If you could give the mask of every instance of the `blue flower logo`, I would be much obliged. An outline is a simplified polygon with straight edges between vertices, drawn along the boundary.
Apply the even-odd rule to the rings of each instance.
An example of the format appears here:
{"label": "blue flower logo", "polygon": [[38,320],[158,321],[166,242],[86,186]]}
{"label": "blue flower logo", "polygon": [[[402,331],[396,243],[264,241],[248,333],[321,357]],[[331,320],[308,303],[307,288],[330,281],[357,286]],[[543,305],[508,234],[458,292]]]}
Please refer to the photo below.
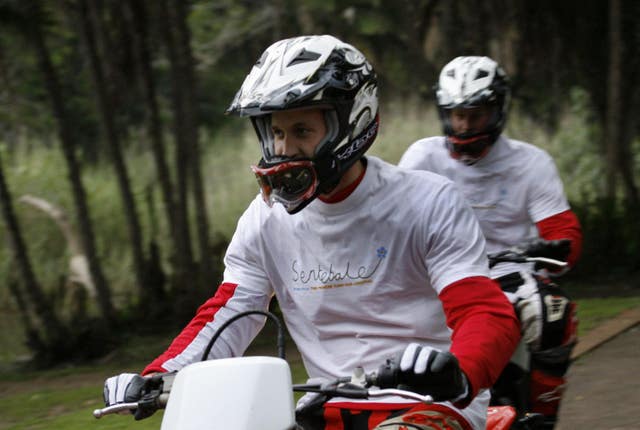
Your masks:
{"label": "blue flower logo", "polygon": [[381,259],[384,259],[387,255],[387,250],[385,247],[381,247],[377,249],[377,257]]}

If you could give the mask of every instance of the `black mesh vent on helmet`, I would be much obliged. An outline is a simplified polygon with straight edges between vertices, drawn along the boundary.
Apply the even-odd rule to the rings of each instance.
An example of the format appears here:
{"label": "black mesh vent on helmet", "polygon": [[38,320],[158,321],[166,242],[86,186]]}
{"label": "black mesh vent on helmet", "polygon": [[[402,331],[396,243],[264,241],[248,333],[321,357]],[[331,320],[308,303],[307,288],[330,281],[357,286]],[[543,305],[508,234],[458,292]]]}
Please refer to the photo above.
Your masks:
{"label": "black mesh vent on helmet", "polygon": [[303,49],[302,49],[295,58],[294,58],[288,63],[287,67],[305,62],[314,61],[319,58],[321,54]]}
{"label": "black mesh vent on helmet", "polygon": [[485,70],[479,69],[481,70],[478,70],[474,79],[475,80],[487,77],[488,75],[489,77],[489,72],[488,72]]}

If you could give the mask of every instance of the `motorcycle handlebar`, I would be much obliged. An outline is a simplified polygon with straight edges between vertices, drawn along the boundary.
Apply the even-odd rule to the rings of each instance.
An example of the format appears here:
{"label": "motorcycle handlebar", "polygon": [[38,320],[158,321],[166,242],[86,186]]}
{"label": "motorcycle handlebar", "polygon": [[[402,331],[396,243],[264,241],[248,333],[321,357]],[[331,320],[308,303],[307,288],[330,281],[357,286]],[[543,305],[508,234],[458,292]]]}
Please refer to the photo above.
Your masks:
{"label": "motorcycle handlebar", "polygon": [[[409,390],[394,388],[374,388],[370,387],[380,379],[379,375],[375,372],[365,375],[361,368],[357,368],[352,377],[339,378],[332,382],[324,384],[293,384],[293,392],[313,392],[322,394],[332,397],[342,397],[354,399],[360,399],[375,398],[387,396],[396,396],[413,400],[428,404],[433,403],[433,398],[428,395],[423,395]],[[169,394],[164,392],[153,399],[147,398],[137,402],[124,403],[113,405],[98,409],[93,410],[93,416],[98,419],[106,415],[133,412],[144,404],[147,408],[151,400],[157,409],[162,409],[166,406]]]}
{"label": "motorcycle handlebar", "polygon": [[353,399],[364,399],[388,396],[396,396],[414,400],[428,404],[435,402],[430,395],[423,395],[412,391],[395,388],[367,388],[351,384],[347,384],[339,386],[320,386],[317,388],[312,388],[307,385],[293,385],[293,391],[300,392],[313,392],[327,395],[331,397],[343,397]]}
{"label": "motorcycle handlebar", "polygon": [[425,395],[405,389],[398,388],[401,382],[397,380],[397,372],[394,371],[396,365],[391,361],[389,361],[381,366],[377,372],[365,374],[363,368],[357,368],[351,378],[340,378],[332,382],[324,384],[297,384],[293,386],[293,391],[300,392],[311,392],[323,394],[332,397],[342,397],[356,399],[364,399],[388,396],[392,395],[418,401],[423,403],[430,404],[434,402],[433,397],[429,395]]}
{"label": "motorcycle handlebar", "polygon": [[494,253],[488,255],[490,265],[490,269],[497,264],[505,262],[524,263],[536,263],[540,266],[549,266],[557,268],[564,268],[569,265],[565,260],[569,256],[571,248],[571,241],[567,239],[547,240],[538,238],[526,241],[516,246],[506,250]]}
{"label": "motorcycle handlebar", "polygon": [[545,265],[554,266],[559,268],[563,268],[568,266],[567,262],[546,257],[533,257],[527,256],[524,252],[508,251],[504,251],[488,255],[489,263],[491,268],[497,264],[505,262],[524,263],[541,263]]}
{"label": "motorcycle handlebar", "polygon": [[[404,382],[398,377],[397,366],[390,360],[379,368],[377,373],[366,374],[362,368],[356,368],[352,376],[338,379],[329,384],[319,385],[307,384],[293,385],[293,391],[321,393],[330,397],[343,397],[357,399],[362,399],[392,395],[415,400],[426,403],[433,403],[433,397],[415,392],[398,388]],[[100,418],[105,415],[117,413],[141,411],[148,412],[147,417],[157,410],[166,407],[176,373],[170,372],[153,375],[143,389],[140,400],[136,402],[117,404],[94,410],[93,414],[95,418]],[[234,320],[240,317],[256,313],[264,314],[264,311],[249,311],[238,315]],[[202,359],[208,356],[208,351],[214,342],[210,342]],[[280,357],[284,359],[284,354]]]}

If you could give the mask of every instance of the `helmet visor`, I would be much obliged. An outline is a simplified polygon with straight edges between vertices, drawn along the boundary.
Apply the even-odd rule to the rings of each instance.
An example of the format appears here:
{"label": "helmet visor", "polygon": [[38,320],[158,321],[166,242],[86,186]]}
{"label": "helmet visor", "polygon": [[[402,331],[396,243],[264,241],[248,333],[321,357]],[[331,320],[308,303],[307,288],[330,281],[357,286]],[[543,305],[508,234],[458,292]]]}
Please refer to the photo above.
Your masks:
{"label": "helmet visor", "polygon": [[281,202],[290,213],[301,204],[313,197],[318,187],[318,180],[316,170],[312,161],[308,160],[296,160],[294,161],[285,161],[266,167],[253,166],[251,167],[258,181],[261,191],[262,196],[266,203],[271,207],[276,202]]}

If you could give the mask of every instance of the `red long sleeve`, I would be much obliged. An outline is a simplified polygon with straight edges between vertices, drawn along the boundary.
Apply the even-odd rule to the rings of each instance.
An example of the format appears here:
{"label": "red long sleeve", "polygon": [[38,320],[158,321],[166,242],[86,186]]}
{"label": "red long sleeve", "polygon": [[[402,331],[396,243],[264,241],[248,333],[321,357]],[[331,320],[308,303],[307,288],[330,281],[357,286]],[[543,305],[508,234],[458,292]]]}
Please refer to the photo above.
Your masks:
{"label": "red long sleeve", "polygon": [[548,240],[569,239],[571,242],[570,252],[568,258],[568,262],[571,267],[575,265],[579,258],[582,246],[582,233],[580,224],[578,219],[573,211],[568,210],[544,219],[536,223],[537,228],[541,238]]}
{"label": "red long sleeve", "polygon": [[232,296],[237,286],[236,284],[226,283],[222,283],[219,287],[215,295],[204,303],[198,310],[195,316],[174,340],[166,351],[153,361],[143,370],[142,375],[159,372],[167,372],[163,367],[163,363],[181,353],[194,339],[205,325],[209,322],[213,320],[215,315],[221,307],[223,307]]}
{"label": "red long sleeve", "polygon": [[520,327],[512,306],[495,281],[485,277],[469,277],[450,284],[439,294],[443,304],[448,326],[453,329],[451,352],[455,355],[471,386],[471,398],[475,397],[479,389],[491,387],[511,357],[520,339]]}

